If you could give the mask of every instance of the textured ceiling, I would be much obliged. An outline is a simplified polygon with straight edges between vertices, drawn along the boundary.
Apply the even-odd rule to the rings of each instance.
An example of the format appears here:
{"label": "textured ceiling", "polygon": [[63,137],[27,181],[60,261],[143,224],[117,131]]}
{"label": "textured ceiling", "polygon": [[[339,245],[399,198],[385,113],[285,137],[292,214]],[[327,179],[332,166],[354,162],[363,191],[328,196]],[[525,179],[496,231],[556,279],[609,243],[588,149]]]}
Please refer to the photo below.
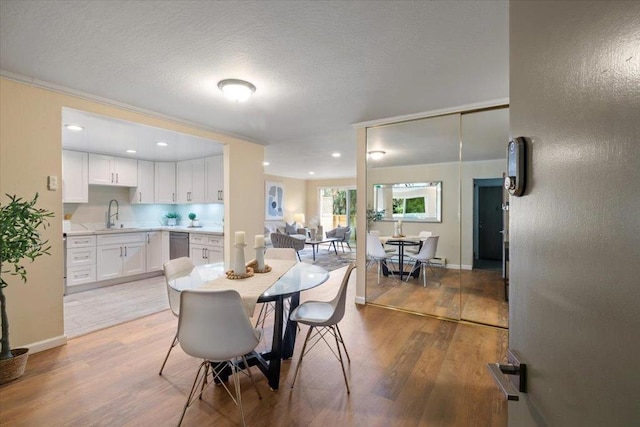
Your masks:
{"label": "textured ceiling", "polygon": [[[508,5],[507,1],[329,2],[256,1],[228,2],[198,1],[1,1],[0,6],[0,67],[6,75],[17,74],[193,122],[211,129],[268,144],[266,173],[309,179],[308,170],[315,170],[314,178],[355,176],[354,123],[508,97]],[[230,104],[216,87],[218,81],[225,78],[239,78],[251,81],[258,88],[248,103]],[[337,161],[330,156],[332,150],[344,153]]]}

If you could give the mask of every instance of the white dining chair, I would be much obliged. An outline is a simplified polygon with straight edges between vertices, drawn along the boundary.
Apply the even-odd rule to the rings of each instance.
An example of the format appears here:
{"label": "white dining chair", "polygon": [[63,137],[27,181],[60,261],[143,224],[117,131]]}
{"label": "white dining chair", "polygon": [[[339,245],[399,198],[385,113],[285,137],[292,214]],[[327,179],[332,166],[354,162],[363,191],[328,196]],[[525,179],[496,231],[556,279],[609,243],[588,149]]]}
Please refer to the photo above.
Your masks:
{"label": "white dining chair", "polygon": [[[425,241],[426,239],[432,235],[432,232],[428,231],[420,231],[418,237],[419,237],[421,241]],[[415,248],[409,247],[405,249],[405,252],[412,254],[416,254],[419,252],[419,248]]]}
{"label": "white dining chair", "polygon": [[[184,290],[181,294],[178,334],[178,341],[186,354],[203,360],[198,370],[179,422],[181,425],[187,409],[195,400],[196,395],[201,399],[205,386],[218,380],[239,408],[243,425],[245,425],[239,378],[239,371],[249,375],[260,400],[261,395],[255,383],[245,356],[254,350],[260,341],[262,333],[259,329],[254,329],[244,308],[239,293],[234,290],[213,291],[209,290]],[[235,396],[220,377],[227,369],[231,369],[235,390]],[[206,381],[211,368],[212,382]],[[244,371],[237,365],[242,362]]]}
{"label": "white dining chair", "polygon": [[383,262],[393,277],[393,271],[389,267],[389,263],[395,255],[395,253],[388,253],[383,247],[378,236],[371,234],[367,234],[367,238],[366,245],[368,261],[366,267],[367,270],[373,265],[377,263],[377,283],[380,284],[380,279],[382,266]]}
{"label": "white dining chair", "polygon": [[428,267],[435,274],[431,265],[431,259],[435,258],[439,237],[431,235],[424,241],[418,254],[413,257],[409,255],[409,260],[414,262],[414,264],[411,271],[407,277],[407,282],[416,269],[420,268],[423,279],[423,286],[426,287],[426,273],[425,269]]}
{"label": "white dining chair", "polygon": [[[292,248],[268,248],[265,252],[265,259],[273,259],[298,261],[296,250]],[[275,310],[275,302],[266,302],[261,305],[260,311],[256,320],[255,326],[258,327],[264,328],[265,321],[268,315]],[[290,298],[286,298],[285,303],[289,303],[286,307],[290,307]]]}
{"label": "white dining chair", "polygon": [[[189,257],[181,257],[167,262],[163,265],[163,269],[167,290],[169,305],[171,312],[177,317],[179,316],[180,304],[180,290],[173,288],[170,284],[171,281],[180,277],[188,276],[193,270],[195,266]],[[158,375],[162,375],[163,370],[170,354],[172,350],[178,343],[177,329],[175,336],[163,362]]]}
{"label": "white dining chair", "polygon": [[[356,266],[354,262],[348,266],[337,294],[332,300],[327,302],[319,301],[307,301],[299,305],[290,315],[290,320],[309,326],[309,328],[298,361],[291,387],[293,388],[304,357],[320,340],[323,340],[329,347],[341,364],[343,375],[348,393],[350,393],[349,386],[340,347],[341,344],[349,364],[350,360],[341,332],[337,324],[344,318],[346,294],[347,288],[351,274]],[[333,336],[336,342],[337,356],[325,337],[327,333]],[[311,340],[311,345],[307,348]]]}

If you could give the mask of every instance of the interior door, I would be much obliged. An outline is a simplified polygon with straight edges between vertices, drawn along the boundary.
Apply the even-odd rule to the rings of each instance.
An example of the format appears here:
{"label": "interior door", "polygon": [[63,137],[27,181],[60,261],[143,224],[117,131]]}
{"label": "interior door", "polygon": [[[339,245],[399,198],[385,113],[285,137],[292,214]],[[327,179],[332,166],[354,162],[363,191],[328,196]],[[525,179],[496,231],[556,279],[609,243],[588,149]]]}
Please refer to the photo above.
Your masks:
{"label": "interior door", "polygon": [[502,223],[502,187],[479,187],[479,198],[478,215],[479,213],[478,236],[479,241],[478,248],[478,258],[482,260],[502,260],[502,233],[503,228]]}

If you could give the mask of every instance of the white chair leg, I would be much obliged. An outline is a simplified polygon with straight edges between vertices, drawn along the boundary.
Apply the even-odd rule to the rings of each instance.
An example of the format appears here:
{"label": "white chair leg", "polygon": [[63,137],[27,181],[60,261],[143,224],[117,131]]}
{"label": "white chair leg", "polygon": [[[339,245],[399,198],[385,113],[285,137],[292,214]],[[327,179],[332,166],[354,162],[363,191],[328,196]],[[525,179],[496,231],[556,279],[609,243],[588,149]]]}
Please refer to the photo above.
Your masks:
{"label": "white chair leg", "polygon": [[312,332],[314,326],[310,326],[304,342],[302,350],[297,364],[292,383],[291,388],[293,388],[303,359],[305,353],[309,338]]}
{"label": "white chair leg", "polygon": [[169,356],[172,350],[178,343],[178,339],[177,332],[172,343],[167,353],[160,370],[158,375],[162,375],[162,372],[165,366]]}

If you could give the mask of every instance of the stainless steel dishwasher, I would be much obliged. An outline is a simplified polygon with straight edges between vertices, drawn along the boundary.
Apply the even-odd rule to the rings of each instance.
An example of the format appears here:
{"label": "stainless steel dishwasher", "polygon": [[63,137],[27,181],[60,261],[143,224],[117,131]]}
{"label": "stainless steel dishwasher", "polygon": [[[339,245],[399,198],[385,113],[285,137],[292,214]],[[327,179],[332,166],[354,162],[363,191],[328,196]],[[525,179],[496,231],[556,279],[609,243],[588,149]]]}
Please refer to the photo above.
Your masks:
{"label": "stainless steel dishwasher", "polygon": [[185,232],[170,232],[170,259],[174,259],[182,257],[189,257],[189,233]]}

